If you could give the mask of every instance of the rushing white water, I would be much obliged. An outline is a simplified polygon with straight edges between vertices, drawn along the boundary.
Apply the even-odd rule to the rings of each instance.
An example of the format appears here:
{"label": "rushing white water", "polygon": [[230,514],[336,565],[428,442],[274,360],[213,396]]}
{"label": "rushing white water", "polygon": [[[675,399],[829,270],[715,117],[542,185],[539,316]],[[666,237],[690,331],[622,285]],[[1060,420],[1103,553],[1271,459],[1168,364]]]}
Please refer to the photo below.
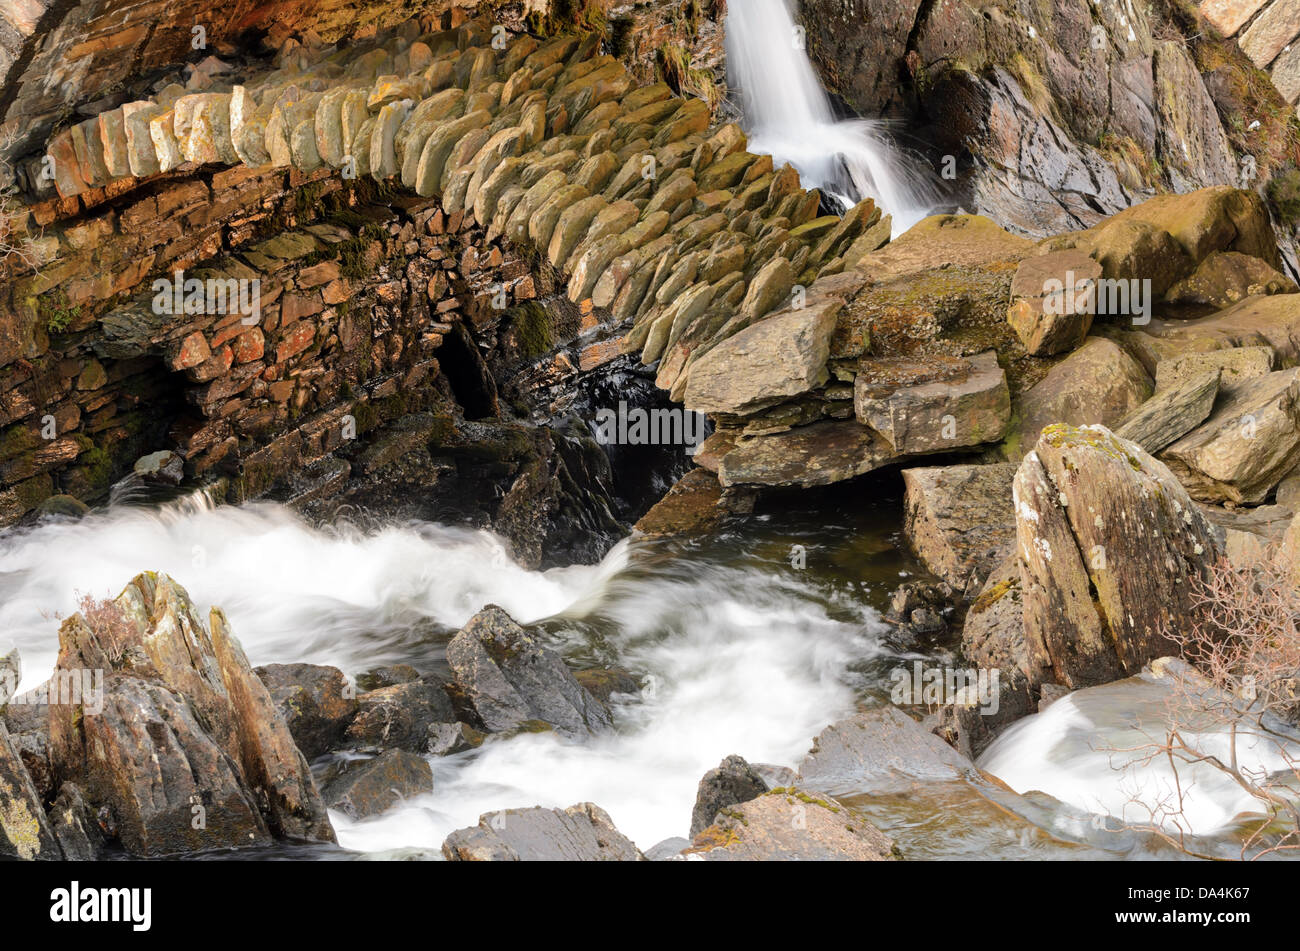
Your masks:
{"label": "rushing white water", "polygon": [[17,643],[25,664],[24,690],[47,678],[57,650],[57,614],[75,611],[74,591],[110,596],[141,569],[165,570],[185,586],[203,612],[212,604],[223,606],[252,663],[301,662],[332,664],[353,675],[384,663],[415,663],[440,652],[447,635],[487,603],[497,603],[524,623],[549,616],[548,629],[560,650],[620,664],[646,678],[647,691],[617,709],[618,733],[579,744],[540,734],[490,742],[476,752],[433,760],[434,790],[374,820],[356,823],[333,813],[342,846],[366,852],[410,848],[436,850],[450,830],[476,823],[480,814],[506,808],[597,802],[642,847],[687,831],[697,782],[727,754],[738,753],[756,762],[796,763],[822,726],[852,711],[855,694],[849,667],[878,653],[879,622],[868,607],[835,621],[802,582],[754,569],[661,560],[639,567],[626,541],[595,566],[529,572],[510,561],[500,540],[488,533],[421,523],[375,528],[318,530],[275,503],[213,508],[191,498],[158,508],[115,507],[77,521],[49,522],[0,538],[0,629]]}
{"label": "rushing white water", "polygon": [[335,665],[351,673],[405,660],[422,636],[416,625],[426,619],[445,628],[458,628],[486,603],[498,603],[521,622],[530,622],[570,606],[621,564],[626,553],[619,548],[598,568],[567,568],[542,573],[527,571],[510,560],[500,540],[486,533],[420,523],[368,532],[345,526],[328,531],[311,528],[285,508],[271,503],[213,507],[198,495],[157,508],[118,506],[77,521],[53,521],[0,541],[0,633],[19,647],[24,667],[23,690],[47,679],[57,654],[57,617],[75,612],[78,593],[111,598],[140,570],[163,570],[186,587],[205,617],[209,606],[223,606],[254,663],[307,661]]}
{"label": "rushing white water", "polygon": [[[1166,739],[1168,724],[1175,721],[1184,740],[1193,750],[1229,761],[1231,739],[1223,729],[1177,704],[1170,706],[1171,680],[1144,675],[1074,692],[1052,704],[1045,712],[1020,720],[998,737],[977,763],[1020,793],[1037,789],[1080,809],[1135,825],[1156,825],[1197,835],[1211,835],[1229,827],[1237,814],[1261,812],[1260,803],[1223,771],[1208,764],[1179,763],[1176,773],[1166,756],[1153,754]],[[1239,733],[1236,739],[1237,758],[1243,770],[1261,776],[1288,769],[1285,754],[1300,756],[1300,744],[1281,746],[1276,738]]]}
{"label": "rushing white water", "polygon": [[777,163],[788,162],[798,170],[805,187],[818,187],[848,207],[869,196],[887,213],[893,215],[893,232],[897,236],[929,213],[939,199],[927,173],[910,162],[891,142],[880,122],[864,119],[837,120],[804,48],[786,0],[732,0],[726,8],[725,41],[730,85],[740,91],[750,151],[771,154]]}

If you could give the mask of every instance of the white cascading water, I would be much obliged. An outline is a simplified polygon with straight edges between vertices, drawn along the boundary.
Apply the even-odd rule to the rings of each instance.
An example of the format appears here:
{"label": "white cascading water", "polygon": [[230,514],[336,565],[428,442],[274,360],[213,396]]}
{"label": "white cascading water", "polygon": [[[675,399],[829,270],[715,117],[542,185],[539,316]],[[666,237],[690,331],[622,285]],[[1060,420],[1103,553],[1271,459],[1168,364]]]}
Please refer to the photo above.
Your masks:
{"label": "white cascading water", "polygon": [[865,197],[872,197],[886,214],[892,214],[895,237],[926,216],[939,200],[929,172],[914,166],[888,139],[880,122],[864,119],[837,120],[804,48],[796,41],[796,25],[785,0],[731,0],[726,7],[725,40],[729,84],[740,91],[750,151],[772,155],[778,165],[787,161],[799,171],[804,188],[817,187],[849,208]]}
{"label": "white cascading water", "polygon": [[[1170,705],[1171,680],[1144,675],[1077,691],[1053,703],[1046,711],[1014,723],[992,743],[977,764],[1020,793],[1036,789],[1093,814],[1115,817],[1130,825],[1153,825],[1203,836],[1226,830],[1238,814],[1261,812],[1260,803],[1221,769],[1202,763],[1179,763],[1176,772],[1166,756],[1153,754],[1166,738],[1171,719],[1190,748],[1229,763],[1231,738],[1221,723]],[[1235,738],[1237,759],[1243,771],[1262,776],[1288,770],[1288,763],[1300,759],[1300,737],[1254,734],[1242,729]]]}
{"label": "white cascading water", "polygon": [[[652,570],[637,566],[628,542],[618,544],[599,565],[530,572],[510,560],[500,539],[486,532],[419,523],[363,529],[316,529],[275,503],[212,507],[196,496],[155,508],[116,506],[75,521],[51,521],[0,537],[0,630],[22,653],[25,691],[47,680],[57,655],[57,618],[76,611],[75,592],[113,596],[141,569],[164,570],[186,587],[204,616],[209,605],[223,606],[252,663],[299,662],[336,665],[351,676],[384,664],[415,661],[440,651],[446,635],[488,603],[498,603],[522,623],[548,617],[602,622],[609,659],[649,679],[645,695],[616,709],[617,733],[580,744],[534,734],[489,743],[476,752],[432,760],[433,790],[375,819],[357,823],[332,813],[343,847],[369,853],[408,848],[437,850],[447,834],[499,809],[595,802],[607,810],[622,831],[643,847],[686,833],[699,778],[728,754],[738,753],[756,762],[797,763],[820,728],[854,709],[849,667],[878,654],[879,621],[865,607],[849,623],[833,619],[793,581],[749,568],[664,563]],[[430,621],[444,629],[441,640],[427,633]]]}

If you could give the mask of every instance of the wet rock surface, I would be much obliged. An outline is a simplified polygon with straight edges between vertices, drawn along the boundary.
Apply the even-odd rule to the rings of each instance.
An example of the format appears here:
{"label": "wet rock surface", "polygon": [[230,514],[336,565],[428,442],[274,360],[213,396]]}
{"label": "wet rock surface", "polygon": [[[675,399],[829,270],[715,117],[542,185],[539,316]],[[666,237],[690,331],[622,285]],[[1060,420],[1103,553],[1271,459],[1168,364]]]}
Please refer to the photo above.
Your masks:
{"label": "wet rock surface", "polygon": [[371,759],[348,761],[340,765],[324,785],[322,795],[329,808],[337,810],[354,819],[361,819],[380,814],[410,798],[430,791],[433,783],[433,774],[427,761],[420,756],[403,750],[388,750]]}
{"label": "wet rock surface", "polygon": [[727,807],[746,802],[766,793],[769,789],[766,783],[742,757],[732,755],[725,758],[718,767],[705,774],[699,785],[696,801],[691,817],[690,836],[694,838],[707,827],[713,824],[720,811]]}
{"label": "wet rock surface", "polygon": [[582,686],[559,657],[526,632],[498,607],[490,606],[477,614],[447,647],[447,657],[462,696],[489,733],[518,729],[533,721],[543,721],[565,736],[578,737],[608,729],[612,723],[609,709]]}
{"label": "wet rock surface", "polygon": [[145,574],[136,578],[116,601],[103,603],[92,615],[75,614],[61,626],[59,663],[54,679],[96,669],[104,672],[103,696],[91,702],[49,704],[50,759],[60,782],[75,782],[93,808],[106,807],[123,848],[136,855],[153,855],[264,844],[273,836],[312,841],[334,842],[334,834],[308,767],[264,685],[251,670],[221,611],[214,609],[207,625],[200,619],[184,589],[165,575]]}
{"label": "wet rock surface", "polygon": [[276,664],[256,668],[255,672],[266,686],[296,744],[309,760],[338,747],[348,726],[361,708],[353,688],[337,668],[303,664]]}

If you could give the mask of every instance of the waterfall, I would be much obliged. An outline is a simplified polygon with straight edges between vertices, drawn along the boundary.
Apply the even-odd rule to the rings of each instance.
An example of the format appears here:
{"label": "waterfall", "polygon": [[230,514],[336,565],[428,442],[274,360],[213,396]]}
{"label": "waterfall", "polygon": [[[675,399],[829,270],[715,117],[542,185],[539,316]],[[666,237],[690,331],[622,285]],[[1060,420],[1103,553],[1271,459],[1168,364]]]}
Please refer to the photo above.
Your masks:
{"label": "waterfall", "polygon": [[880,122],[866,119],[837,120],[800,39],[801,35],[784,0],[733,0],[728,5],[725,26],[725,42],[730,86],[739,90],[750,151],[770,154],[778,165],[786,161],[798,170],[805,188],[819,187],[824,195],[846,208],[867,197],[874,198],[885,214],[892,214],[895,236],[926,216],[940,198],[926,171],[912,163],[890,142]]}

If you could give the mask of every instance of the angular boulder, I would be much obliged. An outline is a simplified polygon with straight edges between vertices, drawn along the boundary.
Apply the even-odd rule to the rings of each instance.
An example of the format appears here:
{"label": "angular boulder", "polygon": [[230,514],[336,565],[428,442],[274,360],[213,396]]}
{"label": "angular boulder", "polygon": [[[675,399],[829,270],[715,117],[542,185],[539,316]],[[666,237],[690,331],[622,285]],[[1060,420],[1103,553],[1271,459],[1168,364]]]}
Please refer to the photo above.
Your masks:
{"label": "angular boulder", "polygon": [[1166,635],[1170,625],[1185,625],[1195,614],[1191,581],[1204,575],[1219,555],[1215,531],[1165,465],[1103,426],[1047,428],[1019,468],[1013,484],[1024,611],[1024,627],[1032,678],[1038,682],[1050,680],[1072,688],[1095,685],[1138,673],[1145,662],[1177,651]]}
{"label": "angular boulder", "polygon": [[1204,501],[1255,504],[1263,501],[1300,458],[1300,369],[1279,371],[1241,383],[1227,392],[1208,421],[1165,449],[1161,456],[1194,498]]}
{"label": "angular boulder", "polygon": [[1154,396],[1118,423],[1114,429],[1115,435],[1133,442],[1149,453],[1156,454],[1203,422],[1210,414],[1219,390],[1220,370],[1212,369],[1186,380],[1177,386],[1158,391]]}
{"label": "angular boulder", "polygon": [[1152,381],[1143,366],[1118,345],[1106,338],[1092,337],[1051,370],[1044,378],[1027,391],[1018,395],[1013,403],[1014,421],[1002,448],[1009,461],[1019,461],[1034,445],[1045,427],[1056,424],[1076,426],[1094,424],[1110,425],[1123,418],[1152,395]]}
{"label": "angular boulder", "polygon": [[1011,485],[1016,469],[1013,463],[989,465],[964,465],[907,469],[902,472],[905,487],[904,510],[904,532],[911,546],[930,572],[957,589],[977,590],[992,571],[1015,547],[1015,530],[1011,502]]}
{"label": "angular boulder", "polygon": [[1029,353],[1036,356],[1051,355],[1074,349],[1082,343],[1091,327],[1097,299],[1097,281],[1102,275],[1101,265],[1079,250],[1065,250],[1027,258],[1021,263],[1012,281],[1012,302],[1007,314],[1008,322]]}
{"label": "angular boulder", "polygon": [[490,733],[520,729],[533,720],[552,725],[559,734],[575,738],[608,729],[612,724],[609,710],[580,685],[559,656],[543,646],[496,605],[489,605],[477,614],[447,646],[447,659],[455,676],[456,687]]}
{"label": "angular boulder", "polygon": [[348,761],[325,783],[323,795],[329,807],[338,810],[353,819],[362,819],[380,814],[408,798],[430,792],[433,784],[432,771],[427,761],[420,756],[404,750],[388,750],[373,758]]}
{"label": "angular boulder", "polygon": [[742,330],[717,345],[693,364],[685,390],[684,403],[689,409],[709,413],[744,414],[808,392],[825,382],[827,375],[825,366],[840,304],[837,300],[770,316]]}
{"label": "angular boulder", "polygon": [[741,757],[732,755],[723,759],[718,767],[707,772],[701,780],[691,818],[690,835],[692,839],[714,822],[719,812],[726,807],[742,804],[768,792],[767,782]]}
{"label": "angular boulder", "polygon": [[360,748],[384,750],[397,749],[420,753],[429,751],[430,737],[443,725],[456,724],[457,718],[452,701],[443,685],[435,680],[420,680],[378,688],[359,697],[358,711],[345,728],[344,742]]}
{"label": "angular boulder", "polygon": [[726,451],[719,460],[717,474],[723,487],[747,484],[782,486],[806,486],[825,485],[857,476],[902,459],[878,433],[852,420],[836,420],[795,427],[789,431],[739,440]]}
{"label": "angular boulder", "polygon": [[725,808],[717,817],[715,823],[700,831],[687,853],[691,858],[716,861],[891,861],[902,857],[893,841],[865,818],[840,802],[823,795],[811,794],[799,789],[780,788],[745,803]]}
{"label": "angular boulder", "polygon": [[134,579],[117,599],[67,619],[60,629],[60,652],[54,678],[76,677],[78,672],[104,671],[102,692],[49,706],[50,756],[59,782],[76,782],[93,808],[107,807],[115,818],[121,843],[131,854],[152,855],[253,845],[271,840],[272,835],[308,841],[334,841],[334,835],[308,766],[264,685],[252,671],[222,612],[215,608],[204,625],[185,590],[163,573],[145,573]]}

